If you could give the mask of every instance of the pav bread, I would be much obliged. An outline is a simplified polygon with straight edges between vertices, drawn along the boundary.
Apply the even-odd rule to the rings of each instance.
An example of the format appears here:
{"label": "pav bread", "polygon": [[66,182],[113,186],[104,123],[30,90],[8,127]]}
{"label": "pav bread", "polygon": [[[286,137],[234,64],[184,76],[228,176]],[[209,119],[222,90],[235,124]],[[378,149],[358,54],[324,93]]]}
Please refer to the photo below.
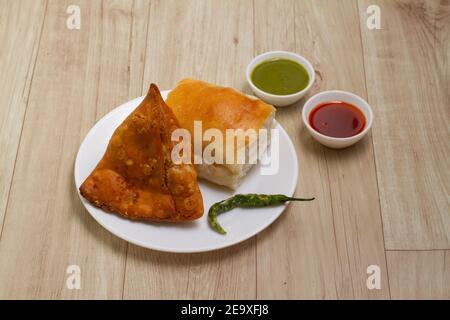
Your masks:
{"label": "pav bread", "polygon": [[[244,130],[253,129],[257,132],[261,129],[268,129],[272,128],[275,112],[275,108],[255,98],[250,97],[231,88],[221,87],[198,80],[190,79],[184,79],[171,91],[166,100],[167,104],[171,109],[182,127],[188,129],[193,138],[195,134],[194,121],[201,121],[202,134],[209,129],[218,129],[225,138],[227,129],[240,129]],[[224,160],[220,162],[196,164],[198,176],[214,183],[236,189],[244,177],[254,164],[248,163],[228,163]],[[247,155],[257,142],[246,139],[244,149],[240,151],[236,141],[234,141],[234,153],[242,151]],[[225,142],[220,153],[225,157],[227,151]],[[210,142],[202,141],[202,151]],[[268,130],[268,141],[270,141],[270,130]]]}

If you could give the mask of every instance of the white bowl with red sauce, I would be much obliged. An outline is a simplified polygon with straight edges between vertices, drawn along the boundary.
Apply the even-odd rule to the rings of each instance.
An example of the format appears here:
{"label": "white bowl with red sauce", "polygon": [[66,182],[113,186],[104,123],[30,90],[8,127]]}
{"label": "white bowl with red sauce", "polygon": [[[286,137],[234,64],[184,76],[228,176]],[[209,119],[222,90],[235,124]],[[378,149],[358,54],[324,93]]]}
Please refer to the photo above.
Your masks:
{"label": "white bowl with red sauce", "polygon": [[363,138],[372,127],[373,119],[373,113],[369,104],[362,98],[350,92],[335,90],[321,92],[311,97],[305,104],[302,111],[302,117],[304,124],[315,140],[328,147],[337,149],[349,147]]}

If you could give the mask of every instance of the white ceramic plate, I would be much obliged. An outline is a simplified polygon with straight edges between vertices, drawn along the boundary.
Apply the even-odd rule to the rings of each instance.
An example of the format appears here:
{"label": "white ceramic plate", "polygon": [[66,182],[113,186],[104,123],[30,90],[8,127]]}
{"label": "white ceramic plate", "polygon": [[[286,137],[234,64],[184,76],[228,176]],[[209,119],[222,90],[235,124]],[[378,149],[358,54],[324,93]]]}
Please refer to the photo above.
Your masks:
{"label": "white ceramic plate", "polygon": [[[203,196],[205,212],[202,218],[192,222],[182,223],[141,222],[128,220],[114,214],[108,213],[92,205],[80,195],[80,199],[87,210],[98,223],[117,236],[127,241],[140,246],[152,249],[169,252],[200,252],[218,249],[234,245],[251,237],[269,226],[285,209],[286,205],[253,209],[244,209],[238,208],[219,216],[219,221],[227,232],[226,236],[218,234],[209,227],[207,220],[207,212],[211,205],[234,194],[231,190],[200,180],[199,184]],[[276,175],[261,175],[259,163],[252,168],[241,185],[234,193],[252,193],[293,195],[297,183],[298,173],[297,157],[291,140],[279,123],[274,127],[279,129],[280,148],[280,167]],[[143,100],[143,96],[130,101],[114,109],[97,122],[89,132],[80,146],[75,163],[75,181],[77,189],[91,172],[103,156],[110,138],[114,131],[121,123],[139,104]],[[164,91],[162,95],[165,100],[169,91]]]}

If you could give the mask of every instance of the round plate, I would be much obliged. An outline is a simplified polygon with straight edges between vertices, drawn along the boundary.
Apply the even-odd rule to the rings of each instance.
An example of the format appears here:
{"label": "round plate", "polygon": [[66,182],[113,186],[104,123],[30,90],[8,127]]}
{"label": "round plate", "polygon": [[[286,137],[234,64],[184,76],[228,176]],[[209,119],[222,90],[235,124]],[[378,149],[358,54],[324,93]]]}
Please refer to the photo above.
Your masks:
{"label": "round plate", "polygon": [[[223,248],[236,244],[249,238],[266,228],[282,213],[287,205],[250,209],[237,208],[229,212],[221,214],[218,219],[226,231],[226,235],[218,234],[209,227],[207,220],[207,212],[211,205],[236,193],[282,194],[292,197],[297,183],[298,171],[297,156],[291,140],[280,124],[276,123],[275,128],[279,129],[279,171],[274,175],[260,175],[260,164],[255,165],[246,176],[240,186],[235,192],[200,179],[199,183],[204,202],[205,214],[199,219],[191,222],[181,223],[132,221],[115,214],[108,213],[92,205],[79,194],[82,203],[95,220],[108,230],[117,236],[127,241],[140,246],[152,249],[169,252],[203,252]],[[75,163],[75,181],[77,189],[92,171],[103,156],[110,138],[115,130],[123,121],[139,104],[144,98],[140,97],[130,101],[114,109],[97,122],[89,132],[80,146]],[[165,100],[170,91],[163,91],[162,95]]]}

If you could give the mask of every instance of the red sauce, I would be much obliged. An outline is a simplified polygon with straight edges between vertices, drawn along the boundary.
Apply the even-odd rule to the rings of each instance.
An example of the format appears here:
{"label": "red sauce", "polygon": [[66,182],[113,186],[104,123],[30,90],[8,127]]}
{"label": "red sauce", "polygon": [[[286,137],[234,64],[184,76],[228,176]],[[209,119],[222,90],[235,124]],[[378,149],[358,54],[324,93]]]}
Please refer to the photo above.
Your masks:
{"label": "red sauce", "polygon": [[320,133],[332,137],[341,138],[354,136],[363,131],[366,121],[364,114],[360,109],[348,103],[340,101],[330,101],[316,106],[311,112],[309,118],[309,122],[312,127],[313,128]]}

